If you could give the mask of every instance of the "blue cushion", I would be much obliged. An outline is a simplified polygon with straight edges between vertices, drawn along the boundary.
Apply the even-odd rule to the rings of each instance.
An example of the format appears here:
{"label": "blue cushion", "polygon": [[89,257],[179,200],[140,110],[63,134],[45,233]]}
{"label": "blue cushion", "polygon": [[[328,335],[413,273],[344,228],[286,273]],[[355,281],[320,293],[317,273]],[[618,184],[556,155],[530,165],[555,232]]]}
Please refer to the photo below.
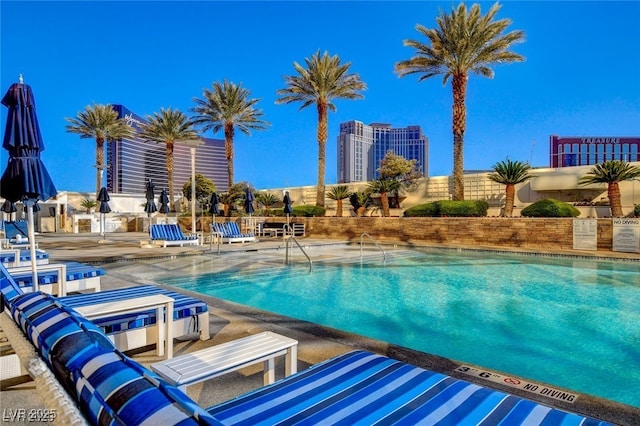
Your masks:
{"label": "blue cushion", "polygon": [[68,346],[64,342],[70,339],[80,342],[87,347],[91,341],[95,345],[107,348],[111,350],[115,348],[111,342],[97,326],[74,311],[63,306],[57,302],[55,297],[41,292],[33,292],[21,295],[14,299],[11,308],[13,318],[49,365],[53,368],[55,358],[60,358],[61,354],[60,350]]}
{"label": "blue cushion", "polygon": [[197,239],[197,236],[185,236],[182,231],[178,224],[156,224],[151,226],[151,236],[152,240],[180,241],[191,240]]}
{"label": "blue cushion", "polygon": [[60,382],[75,399],[90,423],[103,425],[176,424],[186,425],[207,424],[218,424],[209,414],[179,390],[171,386],[136,362],[128,358],[118,351],[100,329],[71,309],[59,304],[54,297],[40,292],[35,292],[16,297],[12,315],[45,360]]}
{"label": "blue cushion", "polygon": [[528,400],[417,367],[379,355],[364,351],[355,351],[331,359],[265,387],[208,409],[209,413],[223,424],[341,424],[348,425],[395,424],[412,425],[416,424],[469,425],[481,424],[524,425],[538,424],[561,425],[598,425],[606,423],[549,407]]}
{"label": "blue cushion", "polygon": [[[12,253],[5,253],[0,255],[0,263],[10,263],[15,262],[15,255]],[[26,249],[22,249],[20,252],[20,257],[19,261],[25,262],[31,260],[30,250]],[[36,250],[36,260],[41,260],[49,258],[49,254],[41,250]]]}
{"label": "blue cushion", "polygon": [[[131,287],[62,297],[58,298],[61,303],[72,308],[77,307],[117,300],[127,300],[131,298],[159,294],[163,294],[174,299],[174,311],[173,316],[174,320],[192,317],[194,322],[193,327],[194,332],[199,329],[198,319],[197,315],[209,311],[206,302],[180,293],[169,291],[153,285],[142,285]],[[125,314],[121,314],[93,320],[96,324],[103,328],[104,332],[109,334],[131,329],[149,326],[156,323],[156,309],[152,309],[143,311]]]}
{"label": "blue cushion", "polygon": [[152,425],[171,425],[220,424],[186,395],[134,361],[116,351],[101,353],[83,365],[82,369],[76,369],[76,377],[75,384],[81,408],[88,414],[91,424],[111,424],[138,425],[144,423]]}
{"label": "blue cushion", "polygon": [[3,227],[5,234],[5,238],[11,239],[15,239],[16,235],[20,235],[23,237],[28,237],[28,226],[26,220],[19,220],[17,221],[4,221]]}
{"label": "blue cushion", "polygon": [[0,292],[2,299],[0,306],[0,313],[5,307],[10,307],[11,302],[17,297],[24,293],[20,287],[9,273],[4,265],[0,262]]}
{"label": "blue cushion", "polygon": [[[104,269],[76,262],[62,262],[67,266],[66,277],[66,281],[71,281],[101,276],[105,275],[107,273]],[[38,280],[39,284],[50,284],[58,282],[58,273],[55,271],[38,271]],[[13,277],[20,287],[30,287],[32,284],[33,278],[31,273],[21,273],[19,274],[14,274]]]}

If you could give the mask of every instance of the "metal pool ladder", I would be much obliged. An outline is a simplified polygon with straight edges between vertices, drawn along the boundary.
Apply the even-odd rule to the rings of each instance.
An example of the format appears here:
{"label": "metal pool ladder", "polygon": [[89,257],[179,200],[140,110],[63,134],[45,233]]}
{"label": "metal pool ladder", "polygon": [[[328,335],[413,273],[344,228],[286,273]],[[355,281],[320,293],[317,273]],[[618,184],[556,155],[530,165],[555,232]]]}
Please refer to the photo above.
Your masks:
{"label": "metal pool ladder", "polygon": [[289,249],[290,241],[294,241],[298,247],[302,252],[307,259],[308,260],[309,268],[309,272],[313,271],[312,270],[312,261],[309,256],[304,249],[299,243],[295,236],[292,235],[285,238],[285,264],[290,266],[291,262],[291,261],[289,257]]}
{"label": "metal pool ladder", "polygon": [[363,247],[364,243],[363,241],[365,236],[368,237],[371,242],[382,252],[383,256],[383,262],[386,262],[386,253],[384,249],[379,245],[371,235],[365,232],[361,234],[360,241],[360,254],[361,262],[363,259]]}

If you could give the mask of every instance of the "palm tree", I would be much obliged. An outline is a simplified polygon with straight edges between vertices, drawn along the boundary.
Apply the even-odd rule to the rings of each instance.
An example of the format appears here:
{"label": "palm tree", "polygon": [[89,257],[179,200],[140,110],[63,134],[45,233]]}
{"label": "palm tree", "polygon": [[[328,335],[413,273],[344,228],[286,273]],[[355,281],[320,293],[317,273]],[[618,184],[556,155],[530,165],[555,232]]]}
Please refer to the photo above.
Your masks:
{"label": "palm tree", "polygon": [[224,207],[224,213],[226,217],[232,217],[231,211],[235,209],[237,204],[240,200],[244,199],[246,189],[248,185],[245,181],[237,184],[230,186],[228,191],[224,193],[220,194],[220,200]]}
{"label": "palm tree", "polygon": [[640,178],[640,167],[636,166],[631,166],[628,162],[617,160],[610,160],[596,165],[584,176],[579,181],[580,185],[606,183],[608,186],[608,195],[612,217],[622,217],[623,215],[619,182]]}
{"label": "palm tree", "polygon": [[418,82],[437,75],[444,75],[443,84],[452,79],[453,101],[453,200],[464,200],[463,145],[466,126],[466,110],[465,101],[469,73],[474,73],[490,78],[495,75],[490,65],[524,61],[524,57],[508,50],[513,44],[524,40],[524,31],[513,31],[503,35],[503,31],[512,23],[509,19],[493,20],[501,6],[496,2],[485,15],[481,15],[480,5],[474,4],[469,11],[464,3],[460,3],[457,9],[453,9],[450,15],[443,13],[436,19],[439,28],[430,29],[420,25],[416,26],[417,31],[426,37],[431,45],[412,40],[405,40],[404,45],[415,49],[415,57],[396,63],[395,71],[402,77],[412,74],[421,74]]}
{"label": "palm tree", "polygon": [[505,161],[499,162],[493,165],[492,168],[494,172],[489,174],[488,177],[491,181],[506,185],[505,191],[506,195],[505,206],[503,216],[512,216],[513,212],[515,193],[515,185],[524,182],[532,177],[529,173],[531,168],[528,163],[519,161],[512,161],[508,159]]}
{"label": "palm tree", "polygon": [[337,201],[337,206],[336,217],[342,217],[343,211],[343,200],[347,199],[351,196],[351,192],[347,185],[338,185],[331,188],[327,195],[330,199]]}
{"label": "palm tree", "polygon": [[285,76],[286,88],[275,91],[281,97],[276,100],[276,104],[302,102],[300,109],[316,104],[318,121],[317,130],[318,154],[318,172],[316,206],[324,207],[325,201],[325,182],[326,142],[328,134],[328,111],[336,111],[336,107],[333,102],[334,99],[360,99],[364,97],[360,92],[366,89],[365,83],[361,81],[358,74],[349,74],[350,63],[341,64],[340,58],[336,55],[331,57],[326,50],[322,56],[319,50],[309,58],[305,58],[306,68],[296,62],[292,64],[299,75]]}
{"label": "palm tree", "polygon": [[360,217],[364,215],[368,207],[372,205],[371,194],[369,188],[361,191],[357,191],[351,194],[349,198],[350,202],[357,217]]}
{"label": "palm tree", "polygon": [[126,120],[118,117],[118,113],[109,105],[94,104],[91,106],[87,105],[83,111],[79,111],[76,118],[64,118],[69,123],[66,127],[67,132],[79,134],[81,139],[86,138],[90,138],[95,139],[96,145],[96,195],[102,187],[102,172],[104,168],[104,143],[107,141],[115,141],[123,139],[129,139],[133,137],[135,133],[134,129],[127,124]]}
{"label": "palm tree", "polygon": [[372,192],[376,192],[380,194],[383,213],[383,217],[390,217],[389,202],[388,194],[395,191],[399,190],[403,184],[401,182],[395,179],[388,179],[382,178],[373,180],[368,183],[368,189]]}
{"label": "palm tree", "polygon": [[228,187],[231,188],[234,184],[234,169],[233,165],[234,155],[234,137],[236,128],[245,134],[250,136],[250,130],[265,130],[270,124],[262,119],[263,111],[254,107],[260,100],[256,98],[250,99],[250,91],[244,88],[239,84],[235,84],[225,79],[222,83],[214,82],[212,86],[213,90],[203,89],[203,99],[194,98],[196,106],[191,110],[197,114],[193,119],[193,123],[200,126],[203,131],[211,130],[215,133],[223,129],[225,140],[225,154],[228,170]]}
{"label": "palm tree", "polygon": [[255,198],[259,204],[265,207],[265,211],[266,215],[270,215],[270,208],[279,201],[277,197],[273,194],[268,192],[259,192],[255,194]]}
{"label": "palm tree", "polygon": [[174,160],[173,156],[175,143],[182,140],[192,140],[198,137],[197,132],[193,129],[193,125],[184,113],[178,110],[161,108],[160,113],[155,112],[151,115],[146,116],[146,123],[141,124],[141,130],[139,134],[139,138],[146,142],[164,143],[166,154],[166,165],[171,211],[175,211],[174,204],[174,184],[173,180]]}

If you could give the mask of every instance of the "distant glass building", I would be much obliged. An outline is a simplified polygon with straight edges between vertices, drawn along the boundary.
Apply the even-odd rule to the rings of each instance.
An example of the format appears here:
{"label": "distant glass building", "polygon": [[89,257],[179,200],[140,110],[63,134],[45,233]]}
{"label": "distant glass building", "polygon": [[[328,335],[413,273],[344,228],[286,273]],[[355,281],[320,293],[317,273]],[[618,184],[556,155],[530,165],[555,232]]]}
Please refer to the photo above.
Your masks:
{"label": "distant glass building", "polygon": [[635,162],[640,161],[640,137],[564,137],[553,135],[550,138],[550,166],[554,168],[597,164],[609,160],[620,160],[630,162]]}
{"label": "distant glass building", "polygon": [[421,126],[409,126],[405,128],[392,128],[390,124],[376,123],[366,125],[362,122],[355,120],[341,123],[338,139],[338,183],[358,182],[376,179],[379,174],[377,169],[388,150],[409,160],[415,159],[418,169],[424,176],[428,176],[428,138],[422,134]]}
{"label": "distant glass building", "polygon": [[[144,193],[147,180],[151,178],[158,192],[163,188],[168,188],[168,182],[166,166],[166,145],[161,143],[147,143],[135,137],[135,139],[124,139],[106,144],[107,174],[107,189],[112,193]],[[227,165],[225,157],[224,140],[200,138],[205,143],[196,149],[195,171],[213,181],[218,192],[228,191],[228,182]],[[175,196],[180,194],[183,184],[189,181],[191,177],[191,158],[190,147],[176,142],[174,146],[174,168],[173,175]],[[122,105],[113,105],[120,118],[126,119],[129,125],[138,130],[145,120]]]}

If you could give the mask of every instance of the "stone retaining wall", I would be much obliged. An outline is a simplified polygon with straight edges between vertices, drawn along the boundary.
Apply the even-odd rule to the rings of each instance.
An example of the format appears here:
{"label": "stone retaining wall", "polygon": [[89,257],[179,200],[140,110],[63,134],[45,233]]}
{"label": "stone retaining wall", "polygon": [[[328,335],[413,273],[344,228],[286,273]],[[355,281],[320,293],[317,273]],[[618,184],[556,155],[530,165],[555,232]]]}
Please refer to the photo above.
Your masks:
{"label": "stone retaining wall", "polygon": [[[290,222],[305,223],[307,237],[319,238],[346,239],[359,242],[362,233],[369,233],[376,241],[389,242],[394,241],[419,244],[443,244],[472,246],[495,245],[518,248],[549,249],[558,249],[569,250],[573,249],[573,218],[528,218],[520,217],[506,218],[494,217],[472,218],[452,218],[358,217],[315,217],[311,218],[293,217]],[[597,241],[598,250],[612,250],[612,218],[598,219]],[[180,217],[178,221],[183,229],[190,232],[191,218]],[[198,220],[198,232],[203,225],[206,233],[209,228],[210,218],[203,217]],[[284,217],[263,218],[266,222],[284,223]],[[240,224],[241,218],[233,217],[236,221]],[[217,221],[224,221],[228,218],[217,218]]]}
{"label": "stone retaining wall", "polygon": [[[367,217],[356,218],[322,217],[318,218],[295,218],[297,222],[304,221],[306,225],[306,235],[310,237],[347,238],[356,242],[364,232],[369,233],[375,240],[386,241],[398,241],[410,243],[444,244],[459,245],[499,245],[509,247],[559,249],[573,249],[573,219],[557,218],[398,218]],[[612,242],[612,219],[598,219],[598,250],[610,250]]]}

